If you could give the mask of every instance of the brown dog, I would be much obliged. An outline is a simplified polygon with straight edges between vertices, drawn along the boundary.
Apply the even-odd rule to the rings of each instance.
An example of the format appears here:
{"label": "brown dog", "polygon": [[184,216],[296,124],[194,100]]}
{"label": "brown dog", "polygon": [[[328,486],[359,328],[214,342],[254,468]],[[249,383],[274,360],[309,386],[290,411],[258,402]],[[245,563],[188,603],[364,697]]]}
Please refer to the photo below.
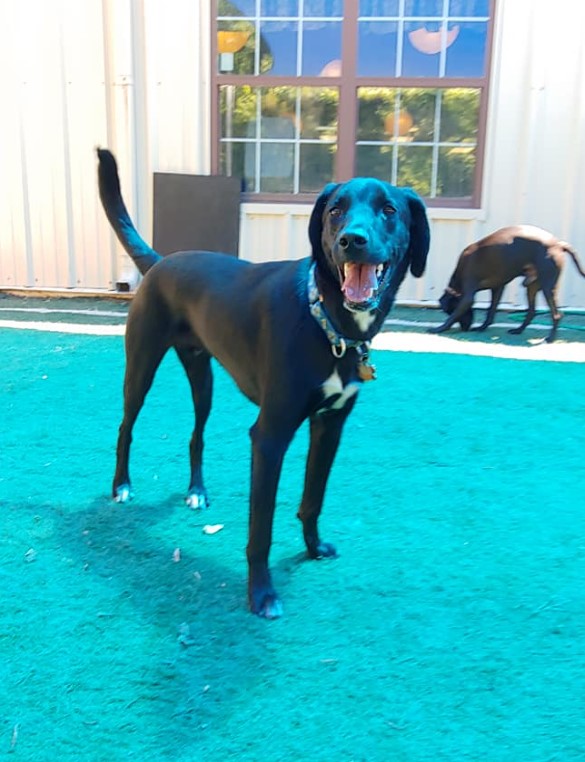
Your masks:
{"label": "brown dog", "polygon": [[528,225],[520,225],[500,229],[467,247],[461,254],[447,288],[439,300],[440,307],[450,316],[440,326],[430,329],[431,334],[445,332],[458,321],[464,331],[470,330],[473,320],[473,302],[476,291],[490,289],[492,293],[491,303],[483,323],[472,330],[484,331],[492,324],[506,284],[519,276],[524,276],[524,284],[527,288],[528,310],[521,325],[508,332],[512,334],[521,334],[534,318],[536,295],[541,289],[549,307],[552,321],[552,328],[546,339],[549,343],[554,341],[561,316],[557,307],[557,285],[564,264],[565,252],[571,256],[580,274],[585,278],[585,273],[574,250],[565,242],[559,240],[547,231]]}

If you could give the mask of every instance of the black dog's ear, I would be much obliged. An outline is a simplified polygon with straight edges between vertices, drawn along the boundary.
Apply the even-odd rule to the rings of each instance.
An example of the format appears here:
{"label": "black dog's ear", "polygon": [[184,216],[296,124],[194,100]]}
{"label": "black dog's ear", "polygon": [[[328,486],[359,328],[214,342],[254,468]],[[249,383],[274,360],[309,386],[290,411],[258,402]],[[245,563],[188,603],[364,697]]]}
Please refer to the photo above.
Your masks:
{"label": "black dog's ear", "polygon": [[414,277],[421,277],[425,270],[428,253],[430,246],[430,230],[424,202],[416,192],[409,188],[404,189],[411,213],[410,242],[408,253],[410,264],[410,271]]}
{"label": "black dog's ear", "polygon": [[321,243],[323,224],[323,213],[328,200],[332,194],[339,186],[339,184],[333,183],[328,183],[325,187],[317,199],[311,214],[308,229],[309,238],[311,245],[313,256],[322,254],[322,241]]}

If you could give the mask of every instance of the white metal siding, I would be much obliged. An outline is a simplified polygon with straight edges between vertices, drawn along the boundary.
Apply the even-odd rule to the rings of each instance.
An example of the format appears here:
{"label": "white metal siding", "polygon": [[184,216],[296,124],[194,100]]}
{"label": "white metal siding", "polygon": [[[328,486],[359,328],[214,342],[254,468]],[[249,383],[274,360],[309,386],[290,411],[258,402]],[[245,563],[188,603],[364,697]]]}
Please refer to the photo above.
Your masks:
{"label": "white metal siding", "polygon": [[[117,280],[132,280],[137,275],[111,234],[97,198],[94,146],[109,145],[117,155],[127,204],[142,234],[150,240],[152,225],[152,171],[181,171],[202,174],[209,172],[209,2],[200,0],[7,0],[0,4],[0,85],[3,105],[0,123],[0,287],[25,287],[111,289]],[[401,299],[435,302],[445,286],[460,250],[471,241],[500,226],[523,221],[542,226],[573,243],[585,262],[585,225],[580,209],[585,195],[585,56],[581,30],[585,27],[585,3],[559,0],[552,6],[543,0],[498,0],[482,209],[473,212],[431,210],[432,246],[427,273],[419,282],[409,277],[400,292]],[[308,253],[307,227],[309,206],[243,204],[240,255],[254,261],[302,257]],[[561,304],[585,309],[585,283],[568,260],[561,288]],[[511,286],[504,297],[510,302],[524,304],[523,288]]]}

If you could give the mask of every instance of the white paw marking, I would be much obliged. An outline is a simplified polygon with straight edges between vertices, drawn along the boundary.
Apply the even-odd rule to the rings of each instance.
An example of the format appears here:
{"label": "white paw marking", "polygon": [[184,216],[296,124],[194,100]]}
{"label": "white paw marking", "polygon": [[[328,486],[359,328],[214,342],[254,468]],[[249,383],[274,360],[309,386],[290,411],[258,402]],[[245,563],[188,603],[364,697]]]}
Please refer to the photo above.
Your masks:
{"label": "white paw marking", "polygon": [[194,510],[204,510],[207,506],[207,501],[205,496],[197,494],[188,495],[185,499],[186,505],[190,508]]}
{"label": "white paw marking", "polygon": [[129,501],[133,497],[133,493],[131,491],[128,487],[124,487],[118,489],[114,498],[115,503],[125,503]]}

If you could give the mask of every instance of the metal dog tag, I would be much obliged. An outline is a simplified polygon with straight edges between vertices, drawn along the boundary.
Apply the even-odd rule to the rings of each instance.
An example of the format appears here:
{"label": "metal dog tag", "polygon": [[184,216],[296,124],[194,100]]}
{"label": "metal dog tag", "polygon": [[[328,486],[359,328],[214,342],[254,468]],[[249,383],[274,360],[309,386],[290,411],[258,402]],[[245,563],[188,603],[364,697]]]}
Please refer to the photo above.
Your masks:
{"label": "metal dog tag", "polygon": [[365,382],[367,381],[376,380],[376,367],[365,359],[364,359],[359,362],[357,370],[358,370],[358,375],[361,380]]}

